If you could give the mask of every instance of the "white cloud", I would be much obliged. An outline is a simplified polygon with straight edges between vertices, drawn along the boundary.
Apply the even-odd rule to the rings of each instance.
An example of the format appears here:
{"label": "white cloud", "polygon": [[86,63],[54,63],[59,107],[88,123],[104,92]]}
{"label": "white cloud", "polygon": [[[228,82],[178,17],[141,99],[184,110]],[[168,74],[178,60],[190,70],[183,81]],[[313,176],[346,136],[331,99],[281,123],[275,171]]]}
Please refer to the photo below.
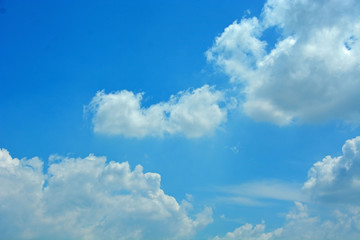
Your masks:
{"label": "white cloud", "polygon": [[[338,119],[352,121],[358,121],[360,117],[360,96],[357,91],[360,87],[360,2],[351,0],[314,1],[308,0],[268,0],[264,7],[261,18],[245,18],[228,26],[216,40],[212,48],[207,51],[207,59],[222,69],[230,78],[233,83],[240,82],[244,84],[243,92],[245,96],[243,104],[244,112],[255,120],[272,122],[279,125],[285,125],[294,121],[303,122],[325,121],[331,119]],[[279,35],[277,42],[271,50],[267,51],[266,47],[268,43],[262,39],[262,34],[268,29],[275,29]]]}
{"label": "white cloud", "polygon": [[226,121],[226,108],[219,105],[224,101],[223,93],[207,85],[191,91],[189,90],[171,96],[169,102],[162,102],[152,105],[147,108],[141,106],[141,102],[143,93],[134,94],[133,92],[124,90],[107,94],[102,91],[97,93],[87,108],[94,112],[93,123],[95,132],[111,135],[122,135],[126,137],[134,137],[141,138],[147,136],[162,136],[165,134],[182,134],[190,138],[195,138],[207,135],[212,134],[219,125]]}
{"label": "white cloud", "polygon": [[360,137],[355,138],[346,141],[342,148],[343,155],[336,157],[327,156],[321,161],[315,163],[308,173],[308,179],[303,188],[310,193],[312,197],[318,200],[324,201],[348,203],[355,203],[359,204],[360,194]]}
{"label": "white cloud", "polygon": [[43,173],[42,161],[37,158],[19,160],[11,157],[6,149],[0,149],[0,230],[2,239],[178,239],[187,238],[195,233],[197,229],[201,228],[212,222],[212,208],[206,208],[194,217],[190,217],[186,211],[190,204],[186,202],[185,206],[178,204],[176,199],[164,193],[160,186],[160,175],[155,173],[143,173],[143,169],[139,164],[132,172],[128,163],[108,162],[105,157],[98,157],[91,155],[85,158],[62,158],[57,156],[49,159],[50,165],[46,174]]}

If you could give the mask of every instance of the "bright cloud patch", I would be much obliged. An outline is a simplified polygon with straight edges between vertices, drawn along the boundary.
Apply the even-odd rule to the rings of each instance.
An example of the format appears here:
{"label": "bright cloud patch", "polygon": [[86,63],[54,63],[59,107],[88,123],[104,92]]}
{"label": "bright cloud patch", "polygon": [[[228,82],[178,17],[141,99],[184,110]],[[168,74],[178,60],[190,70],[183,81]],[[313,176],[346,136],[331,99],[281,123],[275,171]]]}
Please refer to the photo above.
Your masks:
{"label": "bright cloud patch", "polygon": [[329,156],[326,157],[321,161],[315,163],[308,173],[309,177],[308,181],[304,185],[304,190],[309,191],[314,198],[324,201],[336,201],[355,203],[359,204],[360,194],[360,137],[349,140],[347,140],[342,149],[343,155],[338,157],[333,158]]}
{"label": "bright cloud patch", "polygon": [[[264,6],[261,19],[255,18],[245,18],[228,26],[216,40],[212,48],[207,51],[207,59],[221,68],[224,72],[229,75],[233,83],[240,82],[245,84],[244,92],[245,96],[243,107],[246,114],[256,120],[272,122],[279,125],[285,125],[294,121],[305,122],[323,121],[331,119],[338,119],[356,121],[360,120],[359,93],[360,83],[360,1],[327,1],[295,0],[293,1],[269,0]],[[261,39],[263,32],[270,29],[276,29],[279,34],[277,42],[271,51],[266,50],[267,42]]]}
{"label": "bright cloud patch", "polygon": [[125,90],[113,93],[106,94],[102,91],[97,93],[88,107],[94,112],[93,124],[95,132],[112,135],[122,135],[126,137],[135,137],[139,138],[147,136],[162,136],[165,134],[183,134],[190,138],[195,138],[211,134],[222,123],[226,121],[226,109],[219,105],[224,99],[222,93],[207,85],[191,91],[180,92],[176,95],[171,96],[169,101],[152,105],[147,108],[142,107],[141,104],[143,93],[134,94],[133,92]]}
{"label": "bright cloud patch", "polygon": [[188,238],[198,229],[212,222],[212,209],[206,208],[193,219],[189,217],[186,211],[190,203],[184,201],[184,205],[180,205],[173,197],[166,195],[160,187],[160,175],[155,173],[145,173],[139,164],[132,172],[128,163],[106,162],[106,157],[97,157],[90,155],[85,158],[65,158],[53,156],[49,158],[50,165],[46,174],[43,173],[43,162],[37,158],[19,160],[11,157],[5,149],[0,149],[0,225],[1,239],[177,239]]}

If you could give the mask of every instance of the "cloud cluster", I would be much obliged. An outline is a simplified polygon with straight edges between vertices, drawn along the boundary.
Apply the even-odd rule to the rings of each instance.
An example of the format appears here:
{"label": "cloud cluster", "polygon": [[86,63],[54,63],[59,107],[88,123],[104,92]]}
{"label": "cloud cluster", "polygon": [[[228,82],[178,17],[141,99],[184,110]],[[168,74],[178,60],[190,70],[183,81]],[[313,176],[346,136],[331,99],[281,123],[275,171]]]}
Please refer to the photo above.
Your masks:
{"label": "cloud cluster", "polygon": [[329,218],[325,219],[321,219],[320,217],[312,215],[307,206],[299,202],[295,202],[295,205],[286,216],[286,220],[283,227],[267,232],[265,229],[265,222],[254,226],[248,223],[236,228],[233,232],[229,232],[223,237],[216,236],[213,240],[230,240],[234,239],[249,240],[302,240],[304,239],[311,240],[315,239],[320,240],[325,240],[329,239],[336,240],[341,240],[345,239],[350,240],[355,240],[359,239],[360,229],[360,207],[351,207],[342,211],[338,210],[334,210]]}
{"label": "cloud cluster", "polygon": [[308,173],[309,178],[304,185],[303,189],[310,193],[313,198],[320,201],[350,203],[355,203],[359,204],[360,194],[360,137],[355,138],[346,141],[342,148],[343,155],[336,157],[327,156],[323,159],[315,163]]}
{"label": "cloud cluster", "polygon": [[264,223],[254,226],[248,223],[244,225],[243,225],[232,232],[227,233],[223,238],[217,236],[212,240],[239,240],[237,239],[246,240],[270,240],[274,238],[275,237],[280,236],[282,232],[281,228],[277,229],[272,232],[265,232],[265,225]]}
{"label": "cloud cluster", "polygon": [[122,135],[126,137],[133,137],[140,138],[148,136],[162,136],[165,134],[182,134],[190,138],[196,138],[213,133],[220,124],[226,121],[226,108],[219,105],[224,101],[224,97],[222,93],[207,85],[191,91],[189,90],[171,96],[169,102],[162,102],[152,105],[147,108],[141,106],[141,102],[143,93],[134,94],[133,92],[125,90],[107,94],[102,91],[97,93],[87,108],[94,112],[93,123],[95,132],[111,135]]}
{"label": "cloud cluster", "polygon": [[155,173],[143,173],[143,169],[139,164],[132,172],[128,163],[108,162],[105,157],[98,157],[91,155],[85,158],[65,158],[53,156],[48,160],[50,165],[46,174],[43,173],[43,163],[39,158],[23,159],[12,158],[6,149],[0,149],[0,225],[1,239],[144,239],[178,239],[187,238],[194,234],[196,230],[203,227],[212,222],[212,209],[206,208],[192,219],[186,211],[190,203],[179,204],[173,197],[166,195],[160,187],[160,175]]}
{"label": "cloud cluster", "polygon": [[282,236],[278,239],[310,239],[308,240],[317,239],[326,239],[343,240],[341,239],[355,240],[359,238],[360,230],[360,208],[356,207],[352,207],[341,210],[333,210],[327,218],[322,218],[310,213],[315,212],[309,210],[307,206],[299,202],[295,202],[295,207],[286,215],[286,223],[283,229]]}
{"label": "cloud cluster", "polygon": [[[315,122],[336,119],[351,121],[358,121],[360,117],[360,96],[357,91],[360,87],[360,2],[349,0],[316,1],[306,0],[295,0],[291,1],[277,0],[268,0],[264,7],[261,18],[243,18],[240,22],[236,21],[226,28],[207,52],[207,59],[223,70],[228,75],[233,83],[241,82],[244,87],[243,92],[245,98],[243,104],[244,113],[256,120],[272,122],[279,125],[285,125],[295,121],[300,122]],[[274,47],[270,46],[271,50],[267,50],[268,44],[262,37],[264,32],[277,31],[278,38]]]}
{"label": "cloud cluster", "polygon": [[[309,206],[312,206],[316,210],[309,210],[308,206],[296,200],[295,205],[286,216],[285,224],[282,227],[271,232],[266,232],[264,223],[257,225],[254,227],[250,224],[246,224],[226,234],[223,238],[217,237],[213,240],[230,239],[261,240],[318,239],[332,239],[337,240],[348,239],[359,240],[360,232],[360,136],[346,141],[342,148],[343,155],[336,157],[327,156],[322,160],[315,163],[308,173],[308,179],[303,186],[304,193],[310,194]],[[255,183],[245,184],[241,186],[228,188],[233,192],[243,195],[270,197],[274,198],[278,194],[280,199],[294,200],[294,197],[302,197],[302,194],[293,194],[291,197],[291,192],[297,193],[296,190],[289,190],[281,185],[275,184],[269,181],[266,187],[264,183]],[[290,197],[286,198],[280,196],[290,193]],[[278,191],[285,191],[282,194]]]}

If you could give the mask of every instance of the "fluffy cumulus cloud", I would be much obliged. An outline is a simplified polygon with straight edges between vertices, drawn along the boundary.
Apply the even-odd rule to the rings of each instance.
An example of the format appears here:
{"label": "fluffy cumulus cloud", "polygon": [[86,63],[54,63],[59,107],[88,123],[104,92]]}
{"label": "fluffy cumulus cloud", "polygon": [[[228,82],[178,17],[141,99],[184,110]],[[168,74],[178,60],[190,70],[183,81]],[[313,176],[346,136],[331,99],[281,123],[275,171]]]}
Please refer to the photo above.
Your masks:
{"label": "fluffy cumulus cloud", "polygon": [[128,163],[108,162],[105,157],[98,157],[91,155],[85,158],[65,158],[53,156],[49,159],[49,166],[46,175],[43,171],[43,162],[37,158],[19,160],[10,156],[7,150],[0,148],[0,225],[1,239],[162,239],[179,239],[188,238],[198,229],[203,227],[212,222],[212,210],[208,208],[192,217],[187,213],[190,203],[186,202],[180,204],[172,197],[164,193],[160,186],[160,175],[155,173],[144,173],[142,168],[139,164],[132,172]]}
{"label": "fluffy cumulus cloud", "polygon": [[219,125],[226,121],[226,108],[220,106],[224,101],[224,97],[222,93],[207,85],[194,90],[188,90],[171,96],[169,102],[161,102],[150,106],[146,108],[141,106],[141,102],[143,93],[134,94],[133,92],[125,90],[107,94],[102,91],[97,93],[87,108],[94,112],[93,123],[95,132],[111,135],[122,135],[126,137],[134,137],[141,138],[147,136],[162,136],[165,134],[181,134],[190,138],[194,138],[212,134]]}
{"label": "fluffy cumulus cloud", "polygon": [[[317,1],[307,0],[268,0],[263,9],[261,17],[245,18],[230,25],[224,31],[216,40],[212,48],[207,51],[207,58],[229,75],[233,83],[241,83],[244,97],[243,106],[244,112],[255,120],[272,122],[279,125],[285,125],[295,121],[300,122],[315,122],[338,119],[357,122],[360,118],[359,96],[360,81],[360,2],[352,0],[333,0],[329,1],[321,0]],[[275,31],[278,35],[276,43],[273,47],[262,38],[263,32]]]}

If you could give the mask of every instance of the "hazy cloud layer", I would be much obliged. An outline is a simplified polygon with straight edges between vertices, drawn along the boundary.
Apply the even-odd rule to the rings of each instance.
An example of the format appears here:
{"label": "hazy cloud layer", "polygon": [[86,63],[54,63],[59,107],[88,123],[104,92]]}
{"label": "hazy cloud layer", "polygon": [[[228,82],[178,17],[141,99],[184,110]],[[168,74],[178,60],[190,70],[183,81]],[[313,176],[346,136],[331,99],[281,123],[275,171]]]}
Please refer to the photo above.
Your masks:
{"label": "hazy cloud layer", "polygon": [[[207,59],[222,69],[231,79],[233,83],[241,83],[245,86],[242,90],[245,98],[243,104],[244,113],[256,120],[272,122],[279,125],[285,125],[294,121],[301,122],[313,122],[337,119],[352,121],[358,121],[360,117],[360,96],[357,91],[360,87],[360,2],[349,0],[318,1],[304,0],[285,1],[281,0],[270,0],[265,4],[261,17],[244,18],[240,21],[236,21],[225,29],[223,33],[217,38],[212,48],[207,51]],[[275,32],[279,36],[274,47],[270,46],[271,50],[267,50],[268,43],[261,38],[265,31]]]}
{"label": "hazy cloud layer", "polygon": [[141,102],[143,93],[134,94],[133,92],[125,90],[107,94],[102,91],[97,93],[87,108],[94,112],[93,120],[94,132],[111,135],[122,135],[126,137],[132,137],[141,138],[147,136],[162,136],[166,134],[180,134],[190,138],[195,138],[207,135],[212,134],[219,125],[226,121],[226,108],[219,106],[224,101],[224,97],[222,93],[207,85],[202,87],[194,90],[188,90],[171,96],[169,102],[162,102],[152,105],[147,108],[141,106]]}
{"label": "hazy cloud layer", "polygon": [[165,194],[160,187],[160,175],[155,173],[143,173],[143,169],[139,164],[132,172],[128,163],[107,162],[105,157],[98,157],[91,155],[85,158],[65,158],[53,156],[49,159],[50,165],[46,174],[43,173],[43,162],[37,158],[19,160],[11,157],[6,149],[0,149],[0,225],[1,239],[178,239],[187,238],[194,234],[196,230],[203,227],[212,222],[212,209],[206,208],[192,219],[185,210],[191,206],[189,202],[178,203],[175,198]]}

